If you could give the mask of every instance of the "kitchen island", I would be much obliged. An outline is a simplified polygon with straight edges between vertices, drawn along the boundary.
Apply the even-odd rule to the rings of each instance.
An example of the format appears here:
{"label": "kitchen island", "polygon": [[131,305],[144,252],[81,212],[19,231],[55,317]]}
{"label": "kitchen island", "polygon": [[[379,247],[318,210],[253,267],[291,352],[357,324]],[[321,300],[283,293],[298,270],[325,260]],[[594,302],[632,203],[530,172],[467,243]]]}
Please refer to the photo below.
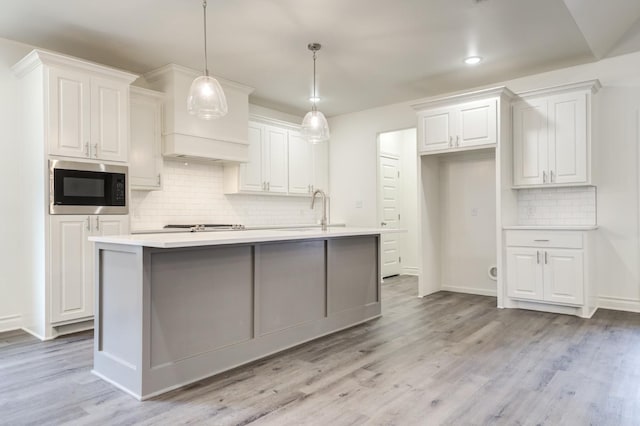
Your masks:
{"label": "kitchen island", "polygon": [[302,343],[378,317],[381,312],[380,289],[380,234],[389,231],[380,229],[342,227],[323,231],[317,228],[169,234],[153,234],[95,237],[96,265],[94,373],[137,398],[143,400]]}

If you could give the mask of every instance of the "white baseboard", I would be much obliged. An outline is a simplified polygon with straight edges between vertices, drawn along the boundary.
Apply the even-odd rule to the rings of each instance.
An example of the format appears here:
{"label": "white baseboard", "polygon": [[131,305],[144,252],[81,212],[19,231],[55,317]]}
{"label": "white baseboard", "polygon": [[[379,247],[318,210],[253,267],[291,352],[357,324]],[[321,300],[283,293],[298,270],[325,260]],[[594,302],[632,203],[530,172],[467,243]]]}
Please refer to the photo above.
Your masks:
{"label": "white baseboard", "polygon": [[640,313],[640,300],[634,299],[613,297],[607,296],[598,296],[598,307],[602,309],[606,309],[631,312]]}
{"label": "white baseboard", "polygon": [[497,290],[493,289],[482,289],[469,287],[451,286],[443,285],[440,290],[443,291],[447,291],[459,293],[473,294],[477,295],[497,297]]}
{"label": "white baseboard", "polygon": [[22,315],[18,314],[14,314],[16,315],[11,315],[0,317],[0,332],[12,331],[22,328]]}
{"label": "white baseboard", "polygon": [[419,276],[420,275],[418,267],[402,267],[401,270],[401,275]]}

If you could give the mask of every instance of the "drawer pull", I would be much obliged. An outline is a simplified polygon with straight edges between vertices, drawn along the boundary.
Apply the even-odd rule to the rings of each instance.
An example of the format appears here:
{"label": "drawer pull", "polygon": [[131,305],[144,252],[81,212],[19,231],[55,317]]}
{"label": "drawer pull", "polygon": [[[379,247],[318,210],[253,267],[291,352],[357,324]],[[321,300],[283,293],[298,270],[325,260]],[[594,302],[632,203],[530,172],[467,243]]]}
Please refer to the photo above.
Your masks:
{"label": "drawer pull", "polygon": [[533,241],[538,242],[549,242],[549,240],[547,239],[536,239]]}

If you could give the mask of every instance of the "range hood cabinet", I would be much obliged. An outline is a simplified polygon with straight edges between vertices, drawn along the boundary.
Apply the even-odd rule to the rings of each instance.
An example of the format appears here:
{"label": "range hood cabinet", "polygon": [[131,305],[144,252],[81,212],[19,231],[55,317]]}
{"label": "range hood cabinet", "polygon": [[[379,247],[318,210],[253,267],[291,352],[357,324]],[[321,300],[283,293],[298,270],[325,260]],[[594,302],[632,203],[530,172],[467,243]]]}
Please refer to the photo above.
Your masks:
{"label": "range hood cabinet", "polygon": [[162,135],[164,156],[214,161],[235,162],[248,162],[248,140],[249,96],[254,89],[216,77],[224,90],[227,99],[229,112],[226,116],[215,120],[203,120],[187,113],[187,97],[192,80],[200,75],[201,72],[173,64],[170,64],[145,74],[144,77],[151,89],[164,92],[166,96],[163,111],[163,124]]}

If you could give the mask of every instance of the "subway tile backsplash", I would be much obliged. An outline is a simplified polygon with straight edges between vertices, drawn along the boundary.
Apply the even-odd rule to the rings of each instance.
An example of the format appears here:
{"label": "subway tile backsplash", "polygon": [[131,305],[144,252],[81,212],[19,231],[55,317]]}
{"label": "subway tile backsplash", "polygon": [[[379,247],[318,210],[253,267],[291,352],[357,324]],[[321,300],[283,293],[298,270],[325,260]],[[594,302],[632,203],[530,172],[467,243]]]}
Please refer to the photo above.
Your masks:
{"label": "subway tile backsplash", "polygon": [[286,197],[282,196],[237,194],[227,195],[223,194],[223,166],[213,163],[203,163],[180,160],[164,159],[163,180],[163,189],[159,191],[131,191],[131,227],[133,231],[159,229],[170,223],[180,224],[195,223],[219,223],[242,224],[249,226],[262,225],[303,224],[318,223],[321,216],[320,203],[311,211],[309,197]]}
{"label": "subway tile backsplash", "polygon": [[524,189],[518,190],[518,225],[597,225],[596,197],[597,193],[595,186],[582,187],[548,188]]}

